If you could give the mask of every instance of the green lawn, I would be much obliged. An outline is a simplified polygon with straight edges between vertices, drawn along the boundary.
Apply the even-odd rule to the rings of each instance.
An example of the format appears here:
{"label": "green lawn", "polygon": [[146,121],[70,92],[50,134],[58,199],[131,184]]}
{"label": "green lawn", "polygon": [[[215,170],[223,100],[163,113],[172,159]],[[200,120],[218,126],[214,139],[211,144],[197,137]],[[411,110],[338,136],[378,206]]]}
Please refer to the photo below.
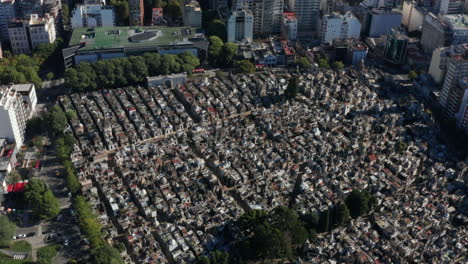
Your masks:
{"label": "green lawn", "polygon": [[30,252],[32,249],[32,247],[28,242],[24,241],[18,241],[16,242],[15,242],[10,246],[8,250],[12,251],[21,252]]}
{"label": "green lawn", "polygon": [[28,242],[24,241],[15,241],[9,248],[5,248],[6,250],[20,252],[27,252],[29,253],[29,257],[25,260],[15,260],[11,259],[8,255],[6,255],[1,252],[0,253],[0,264],[23,264],[32,263],[31,249],[32,249],[31,245]]}

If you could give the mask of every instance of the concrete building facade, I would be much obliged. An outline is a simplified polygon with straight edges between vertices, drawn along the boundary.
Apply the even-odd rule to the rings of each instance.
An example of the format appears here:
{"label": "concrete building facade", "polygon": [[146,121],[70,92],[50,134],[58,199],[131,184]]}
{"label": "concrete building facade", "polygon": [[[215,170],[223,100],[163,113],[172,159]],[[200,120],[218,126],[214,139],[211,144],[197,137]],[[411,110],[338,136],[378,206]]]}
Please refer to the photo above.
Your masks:
{"label": "concrete building facade", "polygon": [[421,31],[425,16],[428,14],[427,10],[423,8],[417,6],[416,2],[412,1],[404,1],[402,11],[402,23],[404,27],[409,31],[407,32]]}
{"label": "concrete building facade", "polygon": [[373,9],[375,10],[370,10],[368,14],[366,31],[369,37],[378,37],[382,35],[388,34],[392,28],[396,27],[400,27],[402,20],[402,13],[398,10],[381,10]]}
{"label": "concrete building facade", "polygon": [[54,18],[46,14],[44,17],[40,17],[36,14],[30,15],[28,20],[15,20],[11,22],[8,27],[11,45],[14,54],[27,54],[31,53],[33,49],[37,47],[38,44],[45,43],[53,43],[56,38],[56,33],[54,21]]}
{"label": "concrete building facade", "polygon": [[[23,144],[25,136],[26,124],[27,120],[32,116],[37,101],[35,91],[35,87],[31,83],[26,85],[16,85],[0,86],[0,123],[2,124],[0,127],[0,138],[7,138],[8,141],[16,143],[16,147],[19,148]],[[29,97],[30,101],[27,101]]]}
{"label": "concrete building facade", "polygon": [[184,26],[197,27],[201,27],[202,21],[202,11],[200,6],[198,2],[194,0],[190,1],[184,5],[183,12],[183,18]]}
{"label": "concrete building facade", "polygon": [[462,98],[463,94],[460,90],[459,84],[461,80],[468,76],[468,44],[465,44],[460,52],[453,54],[448,58],[447,63],[447,68],[441,93],[440,99],[440,103],[444,110],[444,115],[446,118],[450,118],[454,117],[459,110],[460,103]]}
{"label": "concrete building facade", "polygon": [[451,42],[452,35],[449,26],[432,13],[429,13],[425,18],[422,28],[421,43],[424,52],[431,55],[433,51],[437,48],[446,46],[450,46]]}
{"label": "concrete building facade", "polygon": [[129,0],[128,5],[129,3],[129,16],[130,26],[143,26],[144,14],[144,0]]}
{"label": "concrete building facade", "polygon": [[405,33],[398,29],[391,29],[390,33],[387,36],[384,52],[385,59],[389,62],[395,64],[403,64],[406,62],[407,50],[408,46],[409,38]]}
{"label": "concrete building facade", "polygon": [[252,13],[250,10],[237,10],[232,12],[231,12],[228,19],[227,28],[228,42],[232,42],[243,41],[251,42],[253,39],[253,25],[254,21]]}
{"label": "concrete building facade", "polygon": [[320,0],[289,0],[289,5],[293,12],[295,13],[298,20],[298,38],[308,38],[312,37],[317,36],[320,30]]}
{"label": "concrete building facade", "polygon": [[71,24],[72,28],[91,27],[110,27],[115,26],[115,14],[113,6],[103,6],[94,4],[92,5],[79,5],[74,9],[72,13]]}
{"label": "concrete building facade", "polygon": [[9,36],[8,27],[9,23],[16,15],[15,8],[14,6],[15,0],[0,0],[0,40],[4,41],[8,41],[9,40]]}
{"label": "concrete building facade", "polygon": [[359,38],[361,30],[361,23],[352,13],[348,12],[344,15],[334,14],[324,16],[322,23],[322,43],[327,43],[331,44],[334,39]]}
{"label": "concrete building facade", "polygon": [[298,22],[297,18],[294,13],[283,13],[283,19],[281,27],[281,35],[286,39],[290,41],[295,41],[297,40],[298,26]]}
{"label": "concrete building facade", "polygon": [[453,45],[449,47],[445,47],[437,48],[433,52],[429,69],[429,73],[437,84],[442,83],[444,79],[447,66],[448,59],[453,55],[458,54],[465,54],[465,49],[464,45]]}

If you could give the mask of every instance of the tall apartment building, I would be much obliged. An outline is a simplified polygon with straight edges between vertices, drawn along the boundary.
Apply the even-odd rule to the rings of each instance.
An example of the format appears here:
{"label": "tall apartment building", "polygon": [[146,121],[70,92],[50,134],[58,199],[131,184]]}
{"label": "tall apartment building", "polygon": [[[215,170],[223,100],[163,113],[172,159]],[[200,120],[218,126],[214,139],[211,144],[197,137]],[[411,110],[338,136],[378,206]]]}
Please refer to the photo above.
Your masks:
{"label": "tall apartment building", "polygon": [[194,0],[190,0],[189,2],[184,5],[183,12],[183,20],[184,26],[197,27],[201,27],[202,21],[202,11],[200,6],[198,2]]}
{"label": "tall apartment building", "polygon": [[287,40],[292,41],[296,41],[297,39],[298,21],[294,13],[283,13],[283,19],[281,27],[281,35]]}
{"label": "tall apartment building", "polygon": [[90,4],[88,5],[80,5],[76,6],[72,13],[71,24],[72,28],[93,27],[110,27],[115,26],[115,15],[113,6],[103,6],[95,4]]}
{"label": "tall apartment building", "polygon": [[436,83],[441,83],[444,79],[448,60],[452,55],[457,54],[463,52],[463,45],[455,45],[453,46],[436,48],[432,54],[431,61],[428,74],[429,73]]}
{"label": "tall apartment building", "polygon": [[468,43],[468,17],[465,15],[447,15],[438,17],[431,13],[429,13],[425,18],[422,28],[421,44],[424,52],[431,54],[436,48],[453,45]]}
{"label": "tall apartment building", "polygon": [[459,127],[468,132],[468,77],[465,77],[460,80],[458,86],[459,84],[459,89],[461,90],[463,95],[462,94],[459,110],[455,117],[457,119],[457,123]]}
{"label": "tall apartment building", "polygon": [[315,37],[320,30],[320,0],[289,0],[289,6],[294,10],[291,10],[295,13],[298,20],[298,38],[306,38]]}
{"label": "tall apartment building", "polygon": [[143,26],[144,14],[144,0],[129,0],[129,16],[130,26]]}
{"label": "tall apartment building", "polygon": [[464,10],[466,0],[436,0],[433,5],[432,11],[437,14],[462,14]]}
{"label": "tall apartment building", "polygon": [[267,36],[273,34],[279,34],[281,31],[282,16],[283,10],[284,0],[234,0],[232,5],[234,9],[242,9],[251,11],[254,19],[253,28],[253,33],[255,37],[263,36]]}
{"label": "tall apartment building", "polygon": [[15,0],[0,0],[0,40],[5,41],[9,41],[8,25],[9,23],[16,15],[14,4],[15,4]]}
{"label": "tall apartment building", "polygon": [[323,16],[322,27],[322,43],[327,43],[331,44],[334,39],[359,38],[361,30],[361,24],[357,18],[351,13],[347,12],[345,15],[333,14]]}
{"label": "tall apartment building", "polygon": [[56,33],[54,21],[54,18],[46,14],[44,17],[40,17],[36,14],[31,14],[27,20],[20,20],[16,19],[10,22],[8,29],[10,38],[11,46],[14,54],[19,54],[23,53],[27,54],[31,53],[34,48],[39,44],[44,43],[53,43],[56,38]]}
{"label": "tall apartment building", "polygon": [[392,28],[396,27],[400,27],[402,20],[402,15],[400,11],[395,9],[393,10],[380,10],[374,9],[369,11],[367,21],[366,31],[369,37],[379,37],[382,35],[388,34]]}
{"label": "tall apartment building", "polygon": [[229,16],[227,24],[227,28],[228,42],[244,41],[251,42],[253,39],[253,16],[251,10],[245,10],[237,9],[239,10],[232,11]]}
{"label": "tall apartment building", "polygon": [[447,68],[441,93],[440,99],[440,103],[444,110],[444,116],[448,118],[452,118],[459,110],[461,99],[463,96],[460,90],[459,84],[460,80],[466,78],[468,75],[468,44],[464,44],[462,48],[457,53],[453,54],[448,58],[447,63]]}
{"label": "tall apartment building", "polygon": [[460,15],[447,15],[443,16],[443,22],[447,24],[451,32],[451,44],[454,45],[468,43],[468,15],[458,14]]}
{"label": "tall apartment building", "polygon": [[402,23],[404,26],[408,31],[409,32],[420,31],[422,30],[422,26],[425,17],[428,13],[426,9],[418,6],[418,4],[414,1],[404,1],[402,11]]}
{"label": "tall apartment building", "polygon": [[16,143],[17,148],[21,147],[24,141],[27,120],[33,115],[37,101],[34,84],[24,84],[22,85],[16,85],[0,86],[0,125],[0,138],[7,138],[8,141]]}
{"label": "tall apartment building", "polygon": [[386,41],[384,52],[384,56],[387,61],[394,64],[403,64],[406,62],[407,50],[409,38],[405,33],[398,29],[394,27],[387,36]]}

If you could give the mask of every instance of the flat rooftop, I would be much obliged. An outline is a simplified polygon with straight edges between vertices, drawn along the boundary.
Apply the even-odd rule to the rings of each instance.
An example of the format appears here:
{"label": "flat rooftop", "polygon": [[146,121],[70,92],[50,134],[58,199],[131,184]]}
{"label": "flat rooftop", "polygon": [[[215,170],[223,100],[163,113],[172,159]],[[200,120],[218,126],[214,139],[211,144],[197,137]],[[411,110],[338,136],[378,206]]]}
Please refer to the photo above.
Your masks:
{"label": "flat rooftop", "polygon": [[69,45],[71,46],[83,43],[87,44],[79,50],[93,50],[119,48],[136,47],[140,46],[144,47],[149,46],[160,46],[186,42],[189,43],[187,39],[197,37],[197,28],[189,27],[104,27],[100,28],[80,28],[74,29]]}

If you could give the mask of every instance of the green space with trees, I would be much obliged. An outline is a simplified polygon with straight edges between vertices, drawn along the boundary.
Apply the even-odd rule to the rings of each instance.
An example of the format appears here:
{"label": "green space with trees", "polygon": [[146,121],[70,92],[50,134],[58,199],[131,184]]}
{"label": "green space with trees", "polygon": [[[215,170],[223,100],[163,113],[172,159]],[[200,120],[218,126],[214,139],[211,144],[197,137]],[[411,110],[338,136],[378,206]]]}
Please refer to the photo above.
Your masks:
{"label": "green space with trees", "polygon": [[42,85],[42,79],[46,79],[48,73],[52,72],[61,73],[63,67],[60,64],[56,63],[61,53],[63,42],[59,37],[53,44],[39,44],[30,56],[22,54],[14,56],[7,52],[5,52],[4,57],[0,61],[0,84],[17,83],[33,83],[39,89]]}
{"label": "green space with trees", "polygon": [[13,236],[15,235],[16,227],[15,223],[11,222],[8,218],[8,217],[4,215],[0,215],[0,247],[9,247],[11,244]]}
{"label": "green space with trees", "polygon": [[363,215],[367,214],[376,204],[376,199],[369,192],[365,191],[353,190],[348,196],[345,201],[347,206],[349,209],[349,213],[352,218],[356,218]]}
{"label": "green space with trees", "polygon": [[91,250],[91,254],[93,259],[93,263],[100,264],[122,264],[124,263],[117,249],[108,244],[103,238],[103,234],[101,231],[102,228],[100,224],[92,210],[89,204],[83,196],[76,196],[74,200],[73,206],[77,212],[80,228],[90,243]]}
{"label": "green space with trees", "polygon": [[50,189],[43,180],[37,179],[31,179],[25,187],[25,198],[30,204],[32,208],[33,215],[41,219],[49,219],[53,218],[59,214],[60,210],[58,199],[54,195]]}
{"label": "green space with trees", "polygon": [[119,26],[125,26],[129,25],[129,4],[127,0],[110,0],[110,5],[114,6],[116,20],[116,24]]}
{"label": "green space with trees", "polygon": [[219,37],[221,40],[226,41],[227,39],[227,35],[225,23],[220,19],[219,18],[217,10],[207,9],[206,9],[202,11],[202,28],[205,29],[205,32],[208,37],[215,36]]}
{"label": "green space with trees", "polygon": [[311,64],[308,58],[306,57],[297,57],[296,62],[296,63],[299,67],[301,69],[309,69]]}
{"label": "green space with trees", "polygon": [[241,60],[236,62],[236,66],[237,70],[239,73],[243,73],[250,74],[255,72],[255,66],[251,61],[247,60]]}
{"label": "green space with trees", "polygon": [[60,245],[51,245],[49,246],[43,247],[38,249],[37,252],[37,264],[50,264],[52,263],[52,259],[56,256],[60,248]]}
{"label": "green space with trees", "polygon": [[274,259],[291,259],[295,255],[298,248],[306,241],[308,234],[304,222],[300,220],[295,211],[284,206],[280,206],[268,213],[260,210],[252,210],[244,214],[238,221],[239,226],[243,233],[246,234],[246,239],[238,245],[239,254],[244,261],[262,261]]}
{"label": "green space with trees", "polygon": [[208,50],[208,57],[211,65],[218,67],[227,67],[232,66],[234,57],[237,53],[238,48],[236,44],[232,43],[224,43],[222,39],[216,36],[210,36],[209,39],[210,44]]}
{"label": "green space with trees", "polygon": [[147,53],[142,56],[133,56],[125,58],[118,58],[107,60],[103,60],[93,63],[82,62],[72,68],[67,69],[65,75],[65,82],[67,86],[77,92],[82,92],[105,88],[126,87],[124,86],[135,85],[143,82],[147,76],[162,75],[173,73],[187,72],[189,75],[201,62],[191,53],[186,51],[176,55],[152,53]]}

